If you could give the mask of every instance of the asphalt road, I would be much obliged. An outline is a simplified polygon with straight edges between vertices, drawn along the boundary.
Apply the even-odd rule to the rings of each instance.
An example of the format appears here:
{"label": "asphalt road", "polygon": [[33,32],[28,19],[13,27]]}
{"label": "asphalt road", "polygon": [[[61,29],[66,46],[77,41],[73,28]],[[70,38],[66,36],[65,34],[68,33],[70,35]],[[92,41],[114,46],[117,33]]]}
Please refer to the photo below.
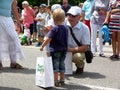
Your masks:
{"label": "asphalt road", "polygon": [[[66,75],[65,79],[65,83],[66,83],[63,87],[59,87],[47,88],[50,90],[61,90],[59,89],[66,90],[120,90],[120,60],[118,61],[111,61],[109,58],[110,54],[111,56],[112,54],[111,46],[108,45],[108,44],[104,46],[104,50],[106,57],[104,58],[99,57],[98,52],[94,58],[93,61],[90,65],[86,63],[84,71],[84,73],[79,75],[74,74],[72,75]],[[35,74],[36,62],[36,58],[41,55],[40,54],[39,48],[37,48],[33,45],[34,46],[22,46],[23,51],[26,59],[25,61],[19,61],[20,64],[24,66],[24,69],[22,70],[17,70],[9,68],[9,61],[4,61],[3,64],[4,68],[0,72],[0,90],[44,90],[44,88],[39,87],[35,85]],[[73,65],[73,72],[76,69],[74,63]]]}

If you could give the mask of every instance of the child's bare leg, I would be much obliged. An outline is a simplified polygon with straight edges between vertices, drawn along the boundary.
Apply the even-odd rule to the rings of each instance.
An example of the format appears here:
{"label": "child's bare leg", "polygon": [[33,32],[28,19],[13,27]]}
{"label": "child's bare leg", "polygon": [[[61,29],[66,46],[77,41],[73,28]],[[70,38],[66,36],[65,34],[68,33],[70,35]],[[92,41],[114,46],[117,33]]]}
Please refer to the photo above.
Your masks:
{"label": "child's bare leg", "polygon": [[54,72],[54,76],[55,86],[59,86],[58,77],[58,72]]}
{"label": "child's bare leg", "polygon": [[63,85],[64,84],[64,80],[65,74],[62,72],[60,72],[60,84]]}

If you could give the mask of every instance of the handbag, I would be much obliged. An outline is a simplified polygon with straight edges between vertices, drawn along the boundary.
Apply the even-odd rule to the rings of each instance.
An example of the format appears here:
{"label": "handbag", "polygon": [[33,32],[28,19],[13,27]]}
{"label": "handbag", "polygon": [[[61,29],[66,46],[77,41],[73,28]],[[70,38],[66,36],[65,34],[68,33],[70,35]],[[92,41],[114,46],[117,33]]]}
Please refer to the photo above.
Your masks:
{"label": "handbag", "polygon": [[[86,62],[89,63],[91,63],[93,58],[93,54],[90,49],[90,47],[85,53]],[[69,25],[68,27],[73,38],[78,46],[82,46],[82,45],[76,38],[73,32],[71,27]]]}
{"label": "handbag", "polygon": [[[53,68],[52,59],[53,58],[49,57],[42,55],[41,57],[37,57],[36,66],[36,73],[35,84],[38,86],[45,88],[50,87],[54,87],[54,77]],[[44,53],[42,50],[41,53]]]}

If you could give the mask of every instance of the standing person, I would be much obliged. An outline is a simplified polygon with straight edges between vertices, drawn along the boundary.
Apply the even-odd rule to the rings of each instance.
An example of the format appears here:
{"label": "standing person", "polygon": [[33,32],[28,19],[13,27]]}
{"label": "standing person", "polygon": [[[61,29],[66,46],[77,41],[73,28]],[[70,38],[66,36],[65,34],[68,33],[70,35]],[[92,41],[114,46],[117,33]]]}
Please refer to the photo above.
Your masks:
{"label": "standing person", "polygon": [[[47,6],[49,7],[46,9],[48,13],[48,16],[47,14],[45,21],[46,19],[45,27],[44,25],[44,30],[45,34],[44,39],[47,37],[47,33],[55,26],[52,16],[53,11],[56,9],[61,9],[61,5],[59,4],[55,4],[51,6]],[[50,56],[49,44],[48,43],[45,47],[45,49],[47,52],[47,56]]]}
{"label": "standing person", "polygon": [[[53,18],[55,26],[48,32],[48,36],[43,43],[40,49],[40,50],[44,50],[43,49],[45,46],[46,45],[50,42],[49,49],[50,47],[50,54],[52,57],[53,64],[54,74],[55,86],[57,86],[61,84],[61,85],[64,84],[64,78],[65,66],[64,62],[66,55],[67,49],[68,31],[67,27],[66,27],[63,25],[61,24],[64,22],[65,18],[65,14],[63,10],[61,9],[55,9],[53,12]],[[58,76],[60,72],[60,81],[58,81]]]}
{"label": "standing person", "polygon": [[90,20],[91,32],[91,50],[94,56],[95,56],[96,50],[96,46],[97,32],[98,30],[99,43],[98,48],[99,52],[99,56],[101,57],[105,57],[103,50],[103,45],[102,32],[101,28],[104,22],[106,15],[107,10],[109,5],[109,0],[95,0],[92,8],[91,13],[92,15]]}
{"label": "standing person", "polygon": [[83,3],[82,10],[82,14],[81,21],[82,21],[88,26],[90,31],[91,31],[90,24],[91,11],[94,1],[95,0],[87,0]]}
{"label": "standing person", "polygon": [[[37,30],[36,23],[37,23],[34,19],[33,30],[33,38],[32,42],[36,42],[37,40]],[[36,18],[36,16],[39,11],[38,6],[34,6],[33,8],[35,16]]]}
{"label": "standing person", "polygon": [[70,6],[68,0],[62,0],[62,8],[65,12],[65,16],[66,14],[71,7],[71,4]]}
{"label": "standing person", "polygon": [[68,21],[66,21],[66,24],[70,26],[71,27],[74,34],[77,39],[82,45],[83,46],[78,46],[72,36],[70,32],[70,31],[69,29],[68,40],[68,52],[72,52],[73,54],[72,60],[75,64],[77,68],[75,73],[78,74],[83,73],[84,67],[85,52],[88,50],[90,43],[90,34],[89,29],[84,23],[80,22],[81,14],[81,8],[77,6],[72,6],[67,13],[67,17]]}
{"label": "standing person", "polygon": [[19,64],[18,65],[17,60],[24,60],[23,52],[22,52],[20,43],[17,33],[16,34],[14,23],[11,16],[11,11],[12,11],[14,15],[16,20],[17,20],[18,25],[20,25],[19,18],[20,20],[20,18],[17,8],[17,0],[10,0],[4,1],[6,0],[0,0],[0,70],[3,69],[2,62],[2,60],[10,60],[10,67],[13,68],[20,69],[24,68]]}
{"label": "standing person", "polygon": [[[30,24],[29,30],[30,28],[30,36],[31,34],[30,39],[31,41],[31,38],[33,33],[33,29],[34,19],[35,15],[33,10],[32,7],[30,7],[28,2],[27,1],[23,1],[22,3],[22,7],[23,7],[21,20],[23,23],[23,27],[26,23]],[[32,45],[32,42],[30,41],[31,43]]]}
{"label": "standing person", "polygon": [[78,6],[81,8],[82,8],[84,3],[80,2]]}
{"label": "standing person", "polygon": [[46,12],[47,14],[45,18],[45,25],[47,25],[49,20],[53,17],[52,16],[51,6],[47,6],[46,8]]}
{"label": "standing person", "polygon": [[119,60],[120,46],[120,30],[119,32],[120,26],[119,27],[120,23],[120,0],[110,0],[109,5],[109,9],[107,13],[106,18],[104,23],[105,23],[109,24],[109,28],[112,33],[112,38],[111,36],[112,41],[112,45],[113,55],[111,56],[110,57],[111,60],[115,60],[115,59]]}
{"label": "standing person", "polygon": [[44,35],[44,29],[43,31],[45,23],[46,11],[46,4],[41,4],[39,10],[38,14],[37,14],[35,19],[37,22],[36,26],[37,24],[37,29],[38,41],[36,45],[36,47],[38,47],[42,44],[45,33]]}

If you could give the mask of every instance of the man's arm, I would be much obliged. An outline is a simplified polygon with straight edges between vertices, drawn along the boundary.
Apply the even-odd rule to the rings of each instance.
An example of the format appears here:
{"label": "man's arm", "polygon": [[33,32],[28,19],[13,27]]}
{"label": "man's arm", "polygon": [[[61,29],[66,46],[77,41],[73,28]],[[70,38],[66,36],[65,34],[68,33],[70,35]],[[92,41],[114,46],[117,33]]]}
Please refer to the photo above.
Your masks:
{"label": "man's arm", "polygon": [[85,45],[81,46],[72,48],[69,47],[68,50],[68,52],[74,52],[72,53],[81,52],[79,53],[86,52],[88,50],[89,46],[90,45]]}

